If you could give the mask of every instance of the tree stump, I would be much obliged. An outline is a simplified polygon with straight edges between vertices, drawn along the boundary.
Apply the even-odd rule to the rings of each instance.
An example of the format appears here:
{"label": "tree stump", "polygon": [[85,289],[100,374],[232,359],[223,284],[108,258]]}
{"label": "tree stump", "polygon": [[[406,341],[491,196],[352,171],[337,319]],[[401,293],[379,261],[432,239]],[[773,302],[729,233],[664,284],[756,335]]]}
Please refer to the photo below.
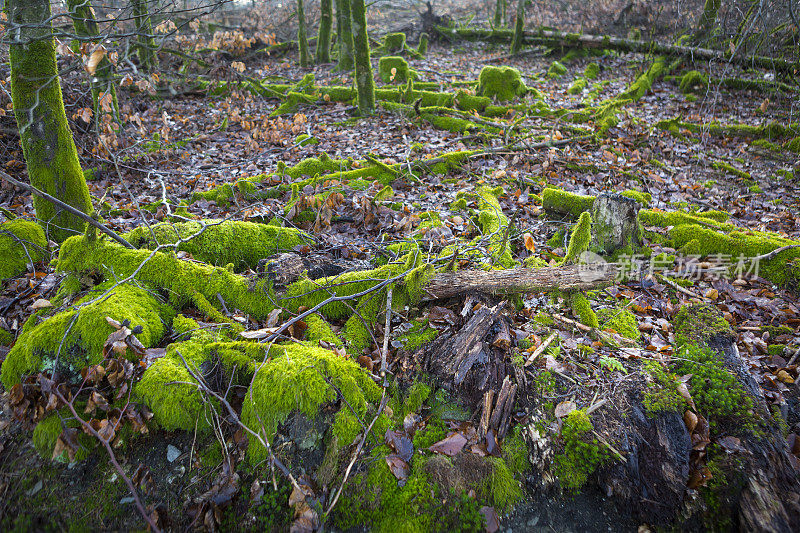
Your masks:
{"label": "tree stump", "polygon": [[634,200],[614,193],[603,193],[596,198],[593,204],[591,212],[593,223],[593,245],[600,254],[610,254],[618,250],[628,247],[632,250],[641,245],[641,231],[638,219],[640,204]]}

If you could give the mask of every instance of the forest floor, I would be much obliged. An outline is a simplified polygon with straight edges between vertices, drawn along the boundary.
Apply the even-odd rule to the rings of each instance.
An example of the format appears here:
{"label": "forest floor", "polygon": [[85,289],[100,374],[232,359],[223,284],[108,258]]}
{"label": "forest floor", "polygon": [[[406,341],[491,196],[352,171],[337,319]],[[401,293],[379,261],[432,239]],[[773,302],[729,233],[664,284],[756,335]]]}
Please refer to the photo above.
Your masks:
{"label": "forest floor", "polygon": [[[755,144],[756,137],[716,134],[708,129],[668,131],[655,125],[678,118],[689,125],[797,123],[800,90],[734,89],[713,81],[734,76],[762,82],[773,73],[724,65],[686,65],[669,74],[679,75],[693,68],[704,71],[713,82],[684,94],[677,80],[657,79],[644,96],[623,106],[617,124],[598,137],[593,122],[583,124],[517,112],[485,120],[508,129],[510,137],[565,141],[558,146],[530,149],[507,141],[503,134],[442,131],[428,122],[380,107],[374,116],[354,119],[350,102],[316,102],[279,117],[269,117],[281,102],[240,89],[220,96],[201,94],[194,79],[167,81],[175,94],[158,98],[123,88],[120,94],[125,123],[120,149],[99,156],[94,131],[76,116],[90,104],[81,72],[73,71],[63,79],[65,101],[85,169],[91,169],[89,188],[106,224],[119,233],[162,221],[183,201],[185,218],[266,221],[275,217],[314,235],[313,251],[332,260],[374,261],[389,244],[416,239],[425,250],[439,251],[457,241],[468,242],[481,231],[454,201],[483,187],[503,187],[497,201],[513,226],[507,236],[515,260],[537,257],[555,267],[565,255],[573,219],[544,212],[540,196],[546,186],[584,195],[635,190],[651,194],[650,210],[695,212],[727,211],[729,224],[744,232],[770,232],[800,242],[800,181],[797,152],[783,147],[784,138]],[[676,353],[672,320],[683,305],[701,302],[717,307],[734,330],[737,347],[768,404],[776,406],[786,422],[785,433],[791,444],[800,432],[796,359],[800,344],[800,308],[796,276],[782,287],[754,272],[736,281],[726,274],[735,254],[682,258],[666,238],[672,227],[649,227],[643,242],[653,256],[671,256],[655,277],[648,270],[592,294],[595,310],[625,308],[633,312],[641,338],[625,348],[603,344],[570,324],[557,324],[542,332],[530,325],[538,312],[570,314],[563,298],[526,294],[509,316],[512,346],[507,356],[532,354],[554,330],[558,335],[551,351],[528,370],[530,380],[545,370],[562,377],[548,397],[552,408],[570,401],[584,409],[628,386],[647,381],[640,361],[654,359],[667,362]],[[162,527],[206,526],[226,530],[286,527],[293,519],[285,482],[277,485],[285,503],[249,505],[258,480],[271,491],[273,472],[245,467],[246,438],[229,427],[221,438],[212,432],[168,431],[152,428],[147,436],[122,443],[115,454],[131,478],[141,464],[150,468],[146,480],[136,479]],[[0,524],[3,530],[126,530],[144,527],[128,491],[100,447],[82,462],[53,461],[36,453],[29,425],[19,423],[8,403],[0,413]],[[474,43],[434,44],[425,58],[408,60],[422,82],[436,82],[438,91],[451,92],[477,79],[483,66],[502,64],[518,68],[527,86],[539,90],[547,107],[577,112],[624,92],[652,63],[654,58],[633,54],[578,56],[563,62],[567,72],[551,78],[547,73],[557,56],[541,53],[495,61],[507,48]],[[427,174],[422,180],[400,179],[391,184],[391,205],[375,200],[385,185],[375,182],[361,188],[345,186],[343,196],[308,220],[286,208],[299,194],[313,197],[326,189],[312,185],[255,202],[236,197],[230,206],[194,195],[246,177],[274,173],[282,161],[288,168],[323,153],[335,159],[363,160],[367,154],[388,165],[477,148],[494,150],[450,168],[445,175]],[[586,484],[579,496],[539,492],[520,475],[526,495],[507,517],[497,508],[503,531],[629,531],[649,522],[618,503],[597,483]],[[412,306],[395,315],[388,358],[399,380],[417,382],[420,353],[405,349],[398,337],[417,323],[430,324],[440,337],[461,328],[464,297]],[[45,259],[1,286],[0,326],[17,337],[39,301],[53,299],[62,277]],[[293,53],[248,57],[243,73],[251,78],[293,84],[312,73],[317,86],[349,86],[353,79],[336,73],[331,64],[299,69]],[[10,112],[2,118],[2,167],[22,181],[26,175]],[[4,182],[0,192],[0,207],[19,217],[34,216],[31,196]],[[228,494],[219,487],[232,481],[216,440],[226,440],[238,479]],[[599,65],[599,75],[575,95],[568,90],[591,62]],[[376,342],[363,351],[378,364],[383,333],[383,321],[373,329]],[[234,81],[241,75],[225,61],[217,58],[216,78]],[[239,322],[254,332],[276,324],[247,316]],[[594,420],[596,428],[613,433],[613,421]],[[181,312],[202,322],[203,313],[188,306]],[[173,339],[167,336],[149,349],[164,349]],[[613,401],[596,414],[625,407]],[[0,364],[14,345],[0,346]],[[163,72],[179,66],[164,56]],[[10,108],[7,92],[0,94],[1,108]],[[301,146],[302,133],[318,142]],[[424,224],[437,215],[442,224]],[[524,419],[521,399],[516,419]],[[463,406],[471,417],[476,405]],[[338,332],[344,321],[331,321]]]}

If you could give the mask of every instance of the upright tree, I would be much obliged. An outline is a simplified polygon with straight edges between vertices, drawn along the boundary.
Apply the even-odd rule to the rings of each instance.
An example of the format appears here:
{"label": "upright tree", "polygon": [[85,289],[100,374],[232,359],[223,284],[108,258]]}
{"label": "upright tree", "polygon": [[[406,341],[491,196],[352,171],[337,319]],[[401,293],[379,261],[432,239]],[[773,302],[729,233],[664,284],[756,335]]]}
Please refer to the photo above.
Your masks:
{"label": "upright tree", "polygon": [[701,39],[709,34],[715,25],[718,12],[721,5],[721,0],[706,0],[704,6],[703,12],[699,20],[696,35],[697,39]]}
{"label": "upright tree", "polygon": [[497,0],[496,7],[494,15],[494,26],[497,28],[501,27],[505,25],[506,15],[506,0]]}
{"label": "upright tree", "polygon": [[368,115],[373,113],[375,108],[375,87],[370,58],[370,49],[367,29],[365,0],[351,0],[352,25],[354,44],[355,76],[358,95],[358,110],[361,115]]}
{"label": "upright tree", "polygon": [[338,58],[338,70],[347,72],[354,68],[354,42],[352,28],[352,20],[351,15],[350,0],[336,0],[337,28]]}
{"label": "upright tree", "polygon": [[298,39],[299,59],[301,67],[308,67],[310,63],[310,56],[307,38],[307,34],[306,21],[304,11],[304,4],[303,0],[297,0],[297,10],[296,10],[298,21]]}
{"label": "upright tree", "polygon": [[152,19],[147,4],[147,0],[131,0],[132,11],[138,40],[137,49],[137,53],[141,65],[144,69],[149,70],[157,68],[158,62],[152,24]]}
{"label": "upright tree", "polygon": [[330,54],[331,36],[333,12],[333,4],[332,0],[321,0],[320,5],[320,20],[316,46],[316,63],[330,63]]}
{"label": "upright tree", "polygon": [[[96,119],[99,119],[101,112],[101,99],[106,98],[110,101],[111,109],[115,119],[118,119],[118,103],[113,76],[113,66],[104,53],[99,62],[95,64],[90,72],[90,80],[93,103],[93,109]],[[67,0],[67,6],[75,28],[76,36],[82,40],[95,44],[100,44],[99,31],[98,26],[90,0]],[[99,49],[96,53],[103,53]]]}
{"label": "upright tree", "polygon": [[[31,185],[59,199],[78,210],[89,213],[92,207],[88,189],[78,158],[73,138],[67,122],[57,67],[55,44],[52,31],[49,0],[6,0],[6,8],[13,38],[10,48],[11,86],[12,102],[20,135],[20,139]],[[84,223],[81,219],[55,206],[46,200],[34,196],[34,205],[37,217],[53,239],[60,242],[73,234],[84,231]]]}
{"label": "upright tree", "polygon": [[517,54],[520,50],[522,46],[524,27],[524,22],[525,6],[526,0],[518,0],[515,25],[511,49],[511,54]]}

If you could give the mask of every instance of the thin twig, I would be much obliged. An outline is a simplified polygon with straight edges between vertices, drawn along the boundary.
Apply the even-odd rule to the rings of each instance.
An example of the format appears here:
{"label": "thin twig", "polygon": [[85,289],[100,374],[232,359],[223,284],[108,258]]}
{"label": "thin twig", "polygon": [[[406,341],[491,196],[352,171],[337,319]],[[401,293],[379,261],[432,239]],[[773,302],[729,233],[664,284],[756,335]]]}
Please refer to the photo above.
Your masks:
{"label": "thin twig", "polygon": [[85,213],[40,190],[32,185],[19,181],[7,174],[6,172],[0,171],[0,177],[14,185],[30,192],[47,200],[57,206],[80,218],[92,226],[105,233],[122,245],[130,249],[135,249],[135,247],[118,234],[106,226]]}

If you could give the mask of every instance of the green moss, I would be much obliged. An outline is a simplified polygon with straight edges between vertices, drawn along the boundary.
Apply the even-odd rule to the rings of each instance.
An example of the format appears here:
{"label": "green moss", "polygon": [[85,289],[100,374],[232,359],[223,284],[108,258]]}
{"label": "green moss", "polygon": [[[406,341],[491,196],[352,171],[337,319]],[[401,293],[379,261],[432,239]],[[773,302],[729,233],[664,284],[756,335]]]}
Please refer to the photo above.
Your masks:
{"label": "green moss", "polygon": [[21,219],[14,219],[0,224],[0,255],[3,259],[0,263],[0,281],[26,272],[28,263],[39,263],[47,257],[47,240],[41,226],[35,222]]}
{"label": "green moss", "polygon": [[597,63],[592,62],[587,65],[584,70],[584,77],[587,79],[593,80],[597,78],[601,69]]}
{"label": "green moss", "polygon": [[[131,327],[142,326],[143,330],[136,335],[145,347],[153,346],[160,340],[174,315],[174,311],[146,290],[132,284],[124,284],[115,288],[106,298],[84,306],[77,310],[73,308],[57,313],[22,333],[2,365],[2,382],[7,389],[20,381],[24,375],[41,371],[52,372],[56,370],[68,379],[76,379],[81,369],[90,364],[96,364],[103,360],[102,350],[107,338],[116,329],[107,322],[106,316],[121,322],[129,319]],[[101,285],[79,301],[79,305],[101,296],[110,285]]]}
{"label": "green moss", "polygon": [[768,354],[773,356],[780,355],[784,354],[784,353],[786,349],[786,345],[784,344],[772,344],[768,346]]}
{"label": "green moss", "polygon": [[635,315],[625,307],[619,306],[616,308],[607,308],[599,310],[597,313],[598,318],[601,322],[601,328],[605,330],[610,329],[622,336],[634,340],[638,340],[642,337],[638,327],[638,321]]}
{"label": "green moss", "polygon": [[707,304],[692,304],[682,306],[678,311],[673,320],[674,329],[676,336],[681,336],[694,342],[705,343],[710,338],[717,335],[728,335],[732,333],[730,326],[721,313],[715,306]]}
{"label": "green moss", "polygon": [[551,78],[559,78],[567,73],[567,68],[563,64],[558,61],[553,61],[549,68],[548,67],[547,76]]}
{"label": "green moss", "polygon": [[[63,462],[68,462],[68,456],[66,450],[58,457],[53,457],[55,445],[64,428],[80,428],[80,422],[74,418],[68,409],[64,408],[58,412],[53,412],[37,423],[32,435],[32,441],[35,448],[41,457],[48,460],[53,459]],[[80,429],[77,437],[78,447],[74,460],[81,461],[87,457],[97,443]]]}
{"label": "green moss", "polygon": [[599,328],[599,322],[596,314],[592,309],[589,301],[583,293],[575,292],[570,294],[570,301],[573,313],[581,323],[587,326],[595,328]]}
{"label": "green moss", "polygon": [[427,321],[414,321],[410,330],[399,337],[399,341],[403,343],[403,348],[407,351],[414,351],[426,344],[434,340],[438,335],[438,330],[428,327],[427,326]]}
{"label": "green moss", "polygon": [[488,486],[491,502],[496,509],[504,513],[508,512],[522,499],[523,495],[519,482],[515,479],[513,474],[506,463],[502,458],[491,458],[492,470]]}
{"label": "green moss", "polygon": [[323,341],[333,346],[342,347],[343,343],[339,337],[335,334],[326,320],[316,314],[311,314],[304,319],[307,325],[306,336],[307,339],[319,343],[319,341]]}
{"label": "green moss", "polygon": [[687,72],[679,78],[679,88],[682,94],[695,93],[707,89],[709,84],[709,80],[707,75],[696,70],[692,70]]}
{"label": "green moss", "polygon": [[3,328],[0,328],[0,346],[9,346],[14,342],[15,338],[13,333]]}
{"label": "green moss", "polygon": [[[402,57],[398,56],[385,56],[380,58],[378,68],[379,76],[384,83],[404,83],[417,77],[417,73],[409,68],[408,62]],[[394,69],[394,75],[392,72]]]}
{"label": "green moss", "polygon": [[399,32],[394,33],[389,33],[384,36],[382,45],[380,51],[385,54],[404,51],[406,47],[406,37],[405,33]]}
{"label": "green moss", "polygon": [[266,318],[273,308],[272,286],[268,280],[252,281],[236,275],[223,268],[213,267],[187,261],[178,260],[174,255],[144,250],[130,250],[102,238],[91,241],[83,237],[73,237],[62,244],[56,271],[78,274],[94,271],[111,279],[123,278],[135,275],[136,279],[151,286],[167,291],[170,301],[179,308],[190,301],[209,316],[219,312],[211,305],[218,305],[221,297],[230,308],[236,308],[257,318]]}
{"label": "green moss", "polygon": [[511,252],[511,244],[508,236],[509,228],[509,220],[503,213],[497,197],[503,193],[501,186],[494,189],[486,187],[480,187],[477,191],[479,202],[478,223],[484,236],[489,236],[489,251],[496,265],[506,268],[513,268],[516,264]]}
{"label": "green moss", "polygon": [[581,94],[586,87],[587,83],[586,78],[578,77],[573,82],[570,86],[567,91],[568,94]]}
{"label": "green moss", "polygon": [[679,362],[675,370],[680,375],[692,374],[689,383],[690,392],[697,408],[709,421],[712,430],[720,430],[738,433],[757,431],[757,419],[753,413],[754,405],[753,400],[745,391],[735,375],[726,368],[720,356],[708,347],[689,342],[680,342],[676,355]]}
{"label": "green moss", "polygon": [[479,95],[496,99],[501,102],[509,101],[527,94],[528,89],[522,80],[520,72],[516,69],[511,67],[500,67],[486,66],[481,70],[477,92]]}
{"label": "green moss", "polygon": [[585,483],[591,473],[607,459],[607,454],[592,433],[594,428],[586,412],[582,410],[575,410],[568,414],[563,423],[561,434],[564,446],[564,451],[554,457],[554,473],[563,488],[577,492]]}
{"label": "green moss", "polygon": [[621,193],[621,195],[635,200],[640,203],[643,207],[647,207],[651,204],[652,200],[652,195],[649,193],[633,190],[626,190]]}
{"label": "green moss", "polygon": [[681,396],[677,389],[679,384],[678,377],[663,367],[661,363],[651,360],[644,363],[644,368],[648,379],[642,397],[642,403],[649,414],[654,415],[663,412],[680,412],[685,408],[687,404],[685,399]]}
{"label": "green moss", "polygon": [[427,401],[431,394],[432,390],[429,385],[421,381],[417,381],[410,386],[406,394],[406,398],[403,405],[403,416],[413,413],[419,413],[424,403]]}
{"label": "green moss", "polygon": [[[11,24],[18,28],[16,43],[9,48],[11,97],[30,184],[85,213],[92,213],[92,204],[65,112],[56,55],[56,46],[51,27],[51,12],[49,3],[25,3],[6,10]],[[43,198],[34,195],[33,200],[37,218],[57,242],[61,242],[69,236],[82,233],[86,224],[83,220]]]}
{"label": "green moss", "polygon": [[780,247],[800,243],[765,232],[732,231],[726,234],[704,227],[689,225],[679,225],[670,230],[669,234],[673,245],[686,255],[711,256],[721,254],[731,257],[733,274],[742,274],[751,271],[779,285],[786,285],[800,279],[800,248],[790,248],[767,260],[761,260],[755,265],[746,259],[770,252]]}
{"label": "green moss", "polygon": [[800,153],[800,136],[797,136],[792,139],[788,141],[784,144],[784,148],[789,151],[796,153]]}
{"label": "green moss", "polygon": [[584,211],[590,211],[595,198],[592,196],[587,196],[571,193],[555,188],[547,187],[542,192],[542,206],[545,211],[578,218]]}
{"label": "green moss", "polygon": [[578,261],[582,253],[588,250],[591,243],[592,231],[592,220],[591,215],[587,212],[581,213],[578,221],[571,233],[567,251],[562,264],[570,264]]}
{"label": "green moss", "polygon": [[722,161],[719,161],[712,163],[712,167],[726,172],[739,178],[748,180],[751,179],[751,175],[747,172],[736,168],[730,164]]}
{"label": "green moss", "polygon": [[[269,353],[271,360],[258,368],[244,402],[241,421],[271,442],[279,424],[287,419],[290,414],[297,411],[312,419],[318,416],[320,407],[337,399],[337,389],[346,401],[341,408],[354,410],[357,416],[364,420],[372,403],[380,400],[380,389],[357,363],[324,349],[299,345],[283,346],[273,346]],[[267,451],[251,436],[249,455],[251,461],[256,462],[267,458]],[[346,425],[344,417],[339,424]]]}
{"label": "green moss", "polygon": [[314,137],[310,136],[307,134],[300,134],[295,139],[295,145],[300,146],[305,146],[319,144],[319,140]]}
{"label": "green moss", "polygon": [[234,221],[205,220],[174,223],[161,223],[148,228],[143,226],[135,229],[127,234],[127,240],[137,247],[153,249],[158,245],[174,244],[183,239],[189,239],[177,245],[177,250],[189,252],[194,258],[216,266],[223,266],[233,262],[236,271],[248,268],[255,269],[260,259],[285,251],[290,251],[299,246],[311,244],[313,240],[308,234],[296,229],[248,222]]}
{"label": "green moss", "polygon": [[728,231],[736,228],[731,224],[725,224],[729,217],[729,213],[722,211],[711,211],[699,213],[691,213],[679,211],[672,211],[648,210],[644,209],[639,211],[639,219],[642,224],[649,226],[665,227],[687,225],[696,225],[712,227]]}
{"label": "green moss", "polygon": [[507,435],[502,444],[502,457],[508,467],[512,472],[525,473],[531,469],[528,447],[524,438],[522,437],[520,429],[522,426],[518,425]]}

